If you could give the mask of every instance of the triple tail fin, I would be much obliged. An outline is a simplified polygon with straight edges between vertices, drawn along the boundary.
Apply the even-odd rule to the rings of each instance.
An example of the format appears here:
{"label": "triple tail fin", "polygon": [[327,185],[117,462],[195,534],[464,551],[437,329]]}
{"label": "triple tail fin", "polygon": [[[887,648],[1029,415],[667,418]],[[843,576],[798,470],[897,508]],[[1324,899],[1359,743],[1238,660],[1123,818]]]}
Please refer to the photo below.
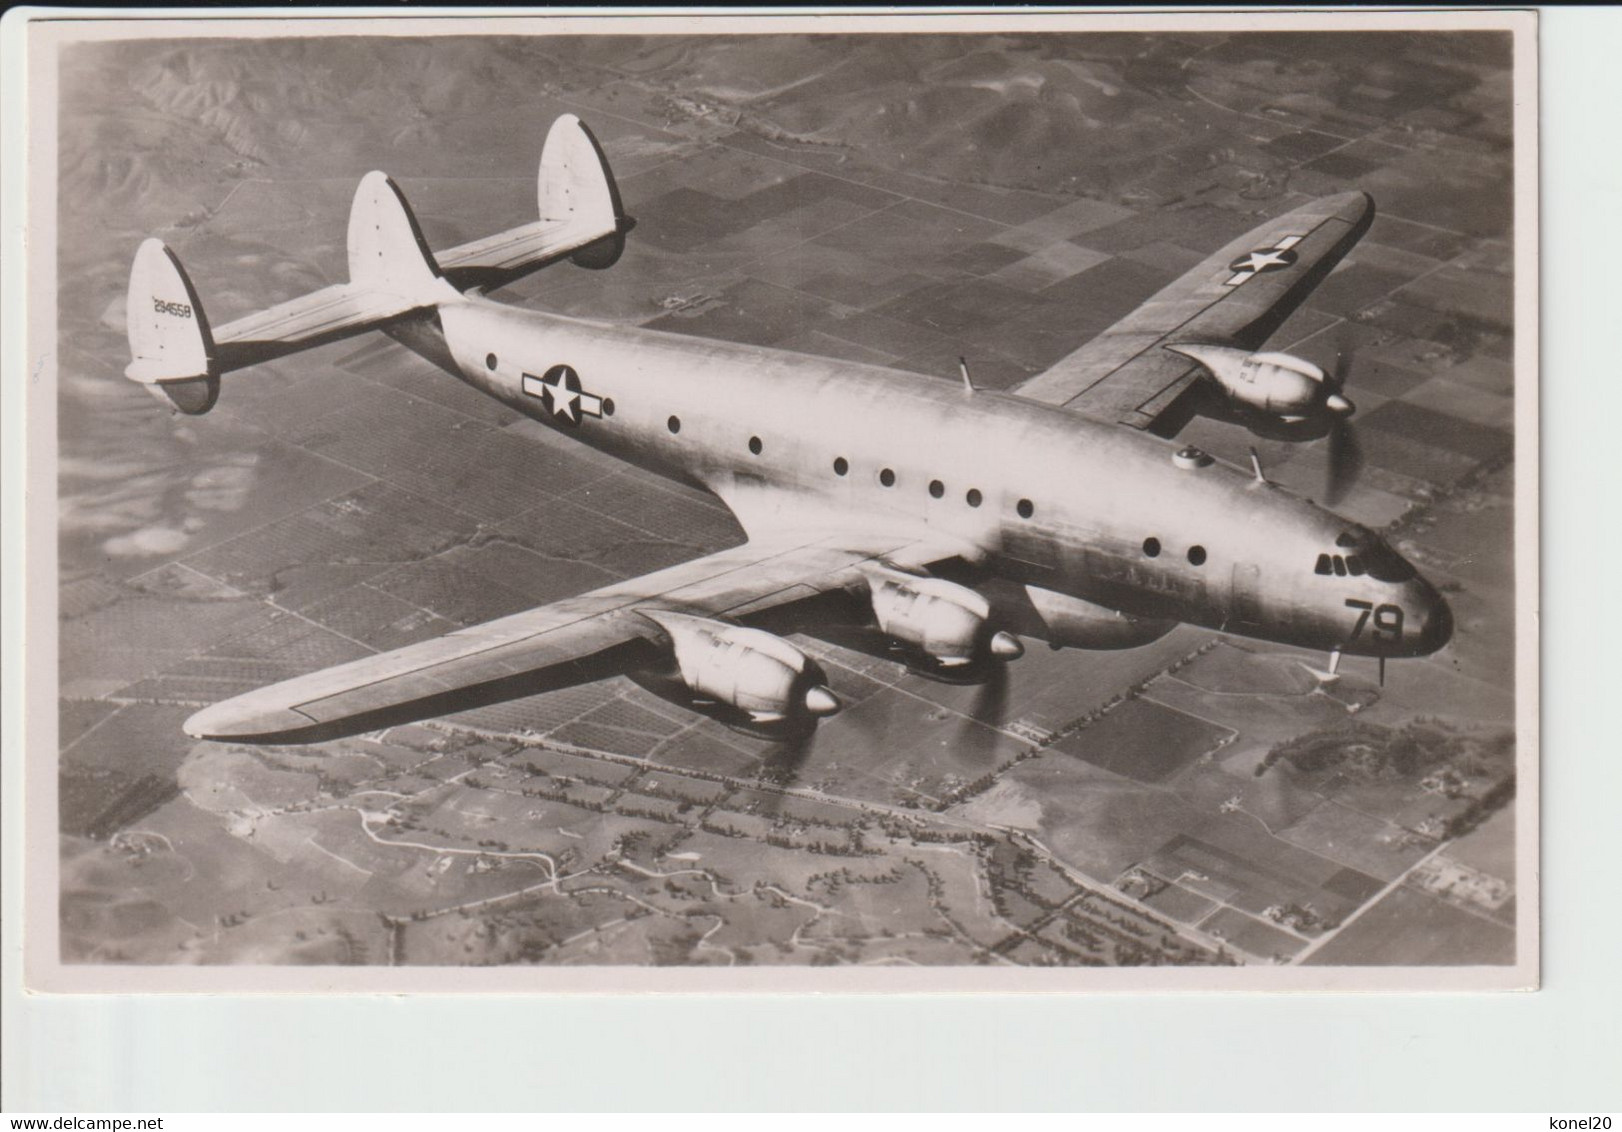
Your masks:
{"label": "triple tail fin", "polygon": [[397,184],[383,172],[371,172],[362,179],[353,199],[347,233],[349,279],[210,330],[196,292],[174,254],[160,240],[150,239],[140,247],[131,271],[127,320],[132,359],[125,374],[186,414],[207,413],[219,398],[220,374],[368,331],[448,303],[465,301],[461,288],[497,286],[564,258],[588,268],[607,268],[619,258],[633,221],[623,214],[617,186],[598,141],[577,117],[565,114],[552,124],[543,148],[537,185],[538,220],[446,250],[435,257]]}
{"label": "triple tail fin", "polygon": [[385,173],[371,172],[359,184],[350,211],[347,244],[350,279],[228,324],[212,332],[196,291],[173,252],[155,238],[142,243],[132,267],[126,316],[132,360],[125,373],[183,413],[206,414],[217,401],[222,373],[357,334],[442,303],[463,301],[463,296],[447,282],[399,188]]}

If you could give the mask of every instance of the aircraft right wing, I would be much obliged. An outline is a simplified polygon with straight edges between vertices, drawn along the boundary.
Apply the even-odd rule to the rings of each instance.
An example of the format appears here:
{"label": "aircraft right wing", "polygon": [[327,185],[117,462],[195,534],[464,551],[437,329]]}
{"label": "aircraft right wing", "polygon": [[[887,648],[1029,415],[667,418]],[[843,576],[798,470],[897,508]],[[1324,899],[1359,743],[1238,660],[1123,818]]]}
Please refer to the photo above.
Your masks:
{"label": "aircraft right wing", "polygon": [[262,688],[208,707],[185,721],[185,730],[194,737],[259,742],[309,742],[464,710],[602,678],[658,661],[661,627],[643,613],[666,611],[736,619],[799,602],[859,581],[863,565],[881,559],[903,566],[922,566],[950,556],[952,552],[905,536],[771,536],[565,600]]}
{"label": "aircraft right wing", "polygon": [[1229,344],[1247,350],[1258,350],[1362,236],[1373,221],[1374,204],[1365,192],[1351,192],[1314,201],[1266,222],[1216,252],[1103,333],[1012,391],[1022,397],[1064,407],[1100,421],[1149,430],[1177,415],[1171,411],[1203,371],[1192,359],[1163,348],[1178,342]]}

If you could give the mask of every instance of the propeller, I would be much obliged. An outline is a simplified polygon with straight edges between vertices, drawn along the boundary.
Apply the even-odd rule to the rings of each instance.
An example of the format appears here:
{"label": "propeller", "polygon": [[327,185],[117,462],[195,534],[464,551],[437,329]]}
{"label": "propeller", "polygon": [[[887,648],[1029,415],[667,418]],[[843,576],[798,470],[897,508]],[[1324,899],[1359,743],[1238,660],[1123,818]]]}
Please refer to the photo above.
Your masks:
{"label": "propeller", "polygon": [[816,727],[802,727],[773,744],[763,753],[758,775],[763,782],[780,787],[790,786],[795,783],[801,770],[812,753],[818,731]]}
{"label": "propeller", "polygon": [[1009,690],[1009,667],[1007,663],[992,663],[983,682],[978,688],[971,712],[973,718],[991,727],[1000,729],[1004,722]]}
{"label": "propeller", "polygon": [[1009,665],[1001,660],[993,659],[985,664],[976,683],[975,693],[964,718],[953,731],[950,741],[950,751],[960,765],[989,767],[1002,737],[1000,733],[1006,714],[1010,682]]}
{"label": "propeller", "polygon": [[1354,351],[1343,338],[1337,349],[1335,366],[1326,383],[1328,388],[1324,404],[1329,416],[1327,484],[1324,499],[1331,506],[1339,502],[1355,481],[1363,463],[1361,447],[1352,423],[1355,406],[1343,393],[1352,365]]}

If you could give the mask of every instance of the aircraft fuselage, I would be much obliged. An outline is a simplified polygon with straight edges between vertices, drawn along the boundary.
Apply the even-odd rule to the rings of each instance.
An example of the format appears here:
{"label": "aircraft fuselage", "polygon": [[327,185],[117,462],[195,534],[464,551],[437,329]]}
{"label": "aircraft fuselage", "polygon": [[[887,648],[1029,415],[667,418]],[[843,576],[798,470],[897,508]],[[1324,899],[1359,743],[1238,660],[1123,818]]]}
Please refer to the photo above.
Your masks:
{"label": "aircraft fuselage", "polygon": [[394,336],[473,386],[533,419],[606,453],[709,490],[728,504],[751,533],[777,526],[853,528],[852,519],[892,532],[912,530],[958,547],[995,575],[1146,618],[1172,619],[1275,642],[1360,655],[1395,657],[1429,654],[1447,641],[1452,625],[1442,597],[1378,538],[1310,502],[1220,462],[1182,468],[1163,441],[1035,402],[906,371],[521,310],[473,295],[438,308],[438,323],[397,326]]}

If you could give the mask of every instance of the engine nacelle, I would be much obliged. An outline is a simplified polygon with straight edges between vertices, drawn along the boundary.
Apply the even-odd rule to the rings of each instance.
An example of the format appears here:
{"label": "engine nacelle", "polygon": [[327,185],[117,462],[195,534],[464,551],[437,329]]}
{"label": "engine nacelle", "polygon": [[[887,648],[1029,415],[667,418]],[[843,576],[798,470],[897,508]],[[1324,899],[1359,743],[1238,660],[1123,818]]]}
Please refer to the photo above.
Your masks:
{"label": "engine nacelle", "polygon": [[1070,647],[1097,650],[1113,650],[1135,648],[1159,639],[1176,626],[1177,621],[1139,618],[1078,598],[1026,584],[1023,588],[1032,610],[1045,627],[1043,637],[1056,647]]}
{"label": "engine nacelle", "polygon": [[1328,384],[1322,367],[1284,352],[1255,353],[1220,345],[1177,343],[1166,345],[1167,349],[1198,362],[1228,397],[1246,407],[1293,421],[1305,419],[1321,409],[1343,415],[1352,411],[1352,405]]}
{"label": "engine nacelle", "polygon": [[747,713],[755,723],[776,722],[802,711],[814,716],[832,715],[842,705],[832,691],[818,682],[808,657],[788,642],[764,630],[732,625],[705,617],[668,610],[640,610],[669,635],[681,680],[693,692]]}
{"label": "engine nacelle", "polygon": [[1000,632],[985,637],[991,607],[985,597],[968,587],[929,576],[914,575],[882,565],[872,565],[864,571],[868,581],[872,609],[880,630],[897,641],[919,649],[943,668],[962,667],[974,661],[983,649],[998,659],[1012,660],[1022,654],[1023,648],[1011,634]]}

